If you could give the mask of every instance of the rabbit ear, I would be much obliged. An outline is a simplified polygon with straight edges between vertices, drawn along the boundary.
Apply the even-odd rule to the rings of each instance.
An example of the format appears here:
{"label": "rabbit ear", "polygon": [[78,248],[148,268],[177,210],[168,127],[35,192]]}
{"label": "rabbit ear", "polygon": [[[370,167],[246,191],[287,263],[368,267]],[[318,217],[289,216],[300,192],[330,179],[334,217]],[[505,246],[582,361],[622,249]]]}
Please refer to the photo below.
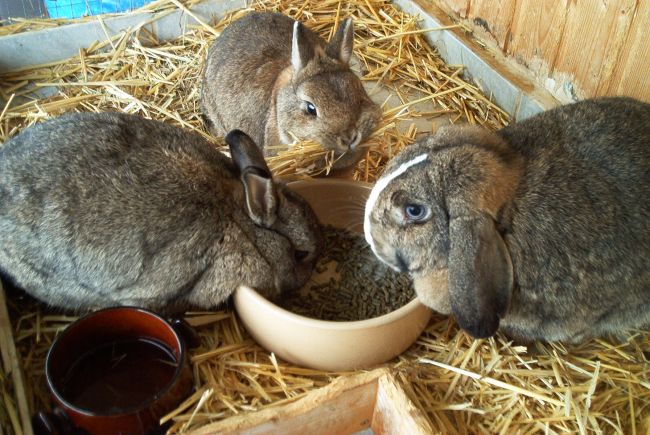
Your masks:
{"label": "rabbit ear", "polygon": [[257,224],[267,228],[273,225],[277,217],[277,206],[278,202],[274,184],[272,179],[266,177],[253,172],[254,171],[248,171],[242,175],[242,180],[245,190],[247,209],[249,217]]}
{"label": "rabbit ear", "polygon": [[248,168],[255,168],[258,172],[271,178],[271,173],[267,165],[262,152],[252,139],[247,134],[240,130],[232,130],[226,135],[225,140],[229,147],[232,159],[242,175]]}
{"label": "rabbit ear", "polygon": [[244,187],[248,216],[257,224],[265,227],[269,227],[276,221],[278,200],[274,182],[262,153],[250,137],[240,130],[233,130],[224,138],[229,146],[232,159],[239,170],[241,181]]}
{"label": "rabbit ear", "polygon": [[510,256],[504,241],[496,229],[494,221],[487,215],[482,213],[476,216],[460,216],[451,220],[449,230],[450,246],[449,261],[449,290],[452,311],[459,325],[473,336],[479,338],[492,336],[498,329],[500,318],[504,316],[509,304],[513,283],[513,272]]}
{"label": "rabbit ear", "polygon": [[314,50],[305,33],[305,27],[298,21],[294,21],[293,30],[291,60],[293,67],[295,73],[299,72],[314,56]]}
{"label": "rabbit ear", "polygon": [[354,36],[354,28],[352,18],[346,18],[341,24],[326,49],[326,53],[331,57],[339,60],[344,63],[349,63],[353,48]]}

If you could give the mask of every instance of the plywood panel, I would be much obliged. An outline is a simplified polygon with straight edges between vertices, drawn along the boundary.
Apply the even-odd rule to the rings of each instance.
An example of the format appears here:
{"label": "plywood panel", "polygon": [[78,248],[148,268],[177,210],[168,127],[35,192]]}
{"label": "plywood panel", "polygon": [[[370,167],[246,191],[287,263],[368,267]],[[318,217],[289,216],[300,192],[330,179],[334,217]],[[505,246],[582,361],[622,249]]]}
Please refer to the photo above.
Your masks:
{"label": "plywood panel", "polygon": [[600,84],[608,84],[612,78],[613,69],[617,62],[621,61],[620,57],[622,46],[629,31],[632,18],[636,8],[636,0],[583,0],[575,2],[571,1],[567,13],[567,19],[557,57],[555,63],[550,66],[555,73],[567,73],[574,79],[579,97],[596,95]]}
{"label": "plywood panel", "polygon": [[473,0],[470,5],[468,16],[476,26],[483,27],[495,40],[497,44],[501,49],[506,50],[511,38],[511,33],[512,21],[516,10],[517,0]]}
{"label": "plywood panel", "polygon": [[427,0],[447,12],[455,15],[476,31],[476,35],[495,48],[500,50],[515,62],[525,66],[540,85],[545,87],[561,100],[607,95],[626,95],[650,101],[650,45],[648,33],[650,26],[650,1],[628,0]]}
{"label": "plywood panel", "polygon": [[650,1],[641,1],[632,20],[631,29],[626,37],[618,59],[614,66],[611,80],[601,83],[596,92],[600,95],[622,95],[643,97],[650,102],[650,36],[648,32],[650,28]]}
{"label": "plywood panel", "polygon": [[206,425],[192,432],[193,435],[231,434],[244,435],[282,434],[293,435],[317,435],[367,433],[370,427],[375,434],[400,434],[427,435],[434,432],[425,416],[409,399],[393,375],[385,367],[368,372],[364,372],[354,375],[339,377],[327,386],[312,391],[297,401],[285,405],[267,408],[257,412],[237,415],[224,420]]}
{"label": "plywood panel", "polygon": [[559,47],[564,34],[567,20],[567,8],[570,3],[570,0],[533,0],[526,3],[525,7],[520,5],[514,13],[512,25],[512,41],[507,47],[506,53],[513,56],[518,60],[535,70],[551,69],[555,62]]}
{"label": "plywood panel", "polygon": [[444,0],[449,9],[460,17],[465,18],[467,14],[471,0]]}

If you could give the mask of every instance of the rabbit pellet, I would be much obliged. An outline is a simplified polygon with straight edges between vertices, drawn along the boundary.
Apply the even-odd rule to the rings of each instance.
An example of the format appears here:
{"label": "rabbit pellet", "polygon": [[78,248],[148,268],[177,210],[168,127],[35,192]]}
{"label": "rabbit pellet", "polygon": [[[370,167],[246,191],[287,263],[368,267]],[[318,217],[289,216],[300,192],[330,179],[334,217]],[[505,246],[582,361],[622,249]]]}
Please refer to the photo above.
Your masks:
{"label": "rabbit pellet", "polygon": [[[337,321],[354,321],[376,317],[393,311],[410,302],[415,296],[408,275],[395,272],[377,259],[373,254],[363,237],[343,230],[328,226],[323,229],[325,240],[324,253],[317,263],[313,279],[301,290],[288,295],[280,302],[283,307],[297,314],[324,320]],[[323,276],[330,277],[323,282]]]}

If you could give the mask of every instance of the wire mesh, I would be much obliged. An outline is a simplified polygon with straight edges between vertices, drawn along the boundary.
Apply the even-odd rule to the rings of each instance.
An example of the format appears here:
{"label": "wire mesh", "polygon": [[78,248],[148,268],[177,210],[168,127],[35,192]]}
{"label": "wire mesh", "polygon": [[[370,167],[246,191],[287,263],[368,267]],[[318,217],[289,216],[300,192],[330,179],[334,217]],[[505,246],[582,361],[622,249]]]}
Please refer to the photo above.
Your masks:
{"label": "wire mesh", "polygon": [[110,13],[127,12],[140,7],[153,0],[0,0],[0,21],[7,21],[12,18],[77,18],[85,16]]}

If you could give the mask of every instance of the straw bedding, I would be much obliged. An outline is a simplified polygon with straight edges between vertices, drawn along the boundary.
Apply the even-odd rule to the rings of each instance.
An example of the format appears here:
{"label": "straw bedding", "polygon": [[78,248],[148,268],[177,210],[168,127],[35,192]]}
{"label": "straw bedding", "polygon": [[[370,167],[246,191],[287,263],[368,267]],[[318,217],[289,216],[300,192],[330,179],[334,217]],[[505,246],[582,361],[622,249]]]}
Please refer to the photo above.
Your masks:
{"label": "straw bedding", "polygon": [[[382,122],[368,144],[367,154],[350,175],[357,179],[373,182],[389,159],[423,132],[435,129],[440,122],[473,122],[495,129],[509,122],[506,114],[461,77],[462,66],[446,65],[424,40],[415,18],[402,13],[385,0],[361,0],[353,2],[324,1],[264,0],[213,23],[200,25],[174,41],[160,42],[144,25],[80,51],[74,58],[0,76],[0,96],[5,102],[0,113],[0,141],[4,141],[28,125],[66,111],[122,111],[168,122],[206,134],[199,115],[198,103],[201,63],[213,38],[230,22],[250,10],[277,10],[303,21],[327,38],[332,34],[338,18],[352,15],[355,20],[355,51],[358,66],[376,99],[380,89],[393,96],[385,102]],[[514,345],[501,336],[487,340],[472,340],[447,317],[437,316],[410,350],[388,363],[410,397],[438,431],[451,433],[512,432],[641,433],[650,430],[650,332],[634,331],[620,340],[593,340],[577,347],[558,344]],[[187,320],[198,329],[202,344],[191,355],[197,391],[165,419],[173,433],[186,432],[226,417],[292,401],[346,373],[325,373],[286,364],[255,344],[243,329],[232,309],[226,308],[216,312],[187,314]],[[13,295],[10,303],[15,337],[26,373],[30,410],[50,407],[42,375],[45,354],[56,333],[74,319]],[[315,144],[297,143],[269,162],[276,173],[288,177],[306,177],[319,172],[317,162],[326,160],[326,153]],[[0,427],[19,432],[9,376],[0,370]],[[153,9],[162,15],[190,3],[176,0],[160,0]],[[48,97],[33,97],[33,90],[54,87],[55,93]],[[414,123],[431,126],[419,132]]]}

